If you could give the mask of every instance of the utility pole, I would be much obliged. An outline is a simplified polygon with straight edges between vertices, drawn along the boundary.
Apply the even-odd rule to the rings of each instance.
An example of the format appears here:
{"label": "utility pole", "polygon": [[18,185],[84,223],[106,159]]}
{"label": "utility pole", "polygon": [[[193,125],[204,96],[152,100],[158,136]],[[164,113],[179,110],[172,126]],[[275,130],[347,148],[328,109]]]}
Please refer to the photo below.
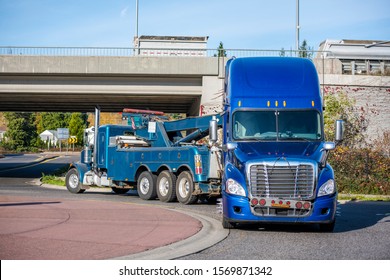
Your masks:
{"label": "utility pole", "polygon": [[135,10],[136,8],[135,27],[135,33],[133,42],[134,50],[134,55],[138,55],[140,53],[139,49],[138,32],[138,23],[139,5],[139,0],[136,0],[136,5]]}
{"label": "utility pole", "polygon": [[296,49],[298,52],[299,48],[299,30],[300,29],[299,22],[299,0],[296,0]]}
{"label": "utility pole", "polygon": [[136,24],[135,37],[138,38],[138,22],[139,6],[139,0],[136,0]]}

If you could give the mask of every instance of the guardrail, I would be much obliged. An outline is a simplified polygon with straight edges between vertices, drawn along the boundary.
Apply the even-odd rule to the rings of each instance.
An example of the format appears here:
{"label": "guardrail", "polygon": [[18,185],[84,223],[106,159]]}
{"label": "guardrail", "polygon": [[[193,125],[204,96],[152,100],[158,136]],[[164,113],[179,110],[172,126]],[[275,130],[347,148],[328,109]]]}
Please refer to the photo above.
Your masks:
{"label": "guardrail", "polygon": [[142,48],[101,47],[29,47],[7,46],[0,46],[0,55],[20,56],[24,55],[29,56],[121,56],[119,57],[128,56],[178,56],[183,57],[187,56],[192,57],[222,57],[220,56],[231,57],[275,56],[302,57],[307,57],[311,58],[318,57],[326,57],[331,55],[330,52],[290,50],[270,50],[248,49],[178,49],[174,48],[170,49]]}
{"label": "guardrail", "polygon": [[[271,50],[249,49],[185,49],[173,48],[169,49],[163,48],[159,49],[153,48],[136,48],[114,47],[36,47],[0,46],[0,55],[11,56],[83,56],[81,57],[89,56],[124,57],[140,56],[157,57],[240,57],[269,56],[302,57],[322,59],[329,58],[335,58],[332,52],[328,51],[315,51],[311,50],[307,51],[297,50]],[[342,63],[342,74],[385,75],[389,75],[390,65],[388,61],[350,60],[340,59]]]}

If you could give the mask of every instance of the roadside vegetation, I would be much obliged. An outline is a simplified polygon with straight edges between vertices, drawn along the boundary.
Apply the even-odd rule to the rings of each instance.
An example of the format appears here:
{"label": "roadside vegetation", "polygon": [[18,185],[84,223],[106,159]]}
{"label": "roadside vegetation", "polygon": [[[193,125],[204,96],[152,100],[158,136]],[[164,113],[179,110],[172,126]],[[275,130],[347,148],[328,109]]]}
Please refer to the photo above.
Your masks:
{"label": "roadside vegetation", "polygon": [[69,166],[68,165],[58,169],[51,174],[46,174],[42,173],[42,175],[41,180],[42,184],[47,184],[61,186],[65,186],[65,176],[69,168]]}
{"label": "roadside vegetation", "polygon": [[[3,138],[0,142],[0,152],[38,152],[47,148],[47,143],[46,143],[40,139],[39,134],[46,130],[57,130],[57,128],[69,128],[69,134],[77,137],[77,139],[82,139],[84,130],[87,126],[87,115],[80,113],[69,113],[47,112],[32,113],[18,112],[6,112],[1,114],[0,119],[4,119],[7,126],[7,130]],[[75,144],[81,146],[82,140]]]}
{"label": "roadside vegetation", "polygon": [[329,161],[333,168],[335,173],[337,186],[340,193],[349,194],[390,195],[390,132],[386,132],[378,136],[377,140],[368,143],[364,133],[367,130],[369,123],[366,117],[368,112],[364,107],[356,108],[354,100],[350,99],[345,93],[341,92],[331,93],[326,93],[325,102],[326,109],[324,113],[325,127],[325,133],[331,142],[334,138],[334,123],[336,119],[343,119],[345,123],[345,136],[344,141],[331,152],[329,157]]}

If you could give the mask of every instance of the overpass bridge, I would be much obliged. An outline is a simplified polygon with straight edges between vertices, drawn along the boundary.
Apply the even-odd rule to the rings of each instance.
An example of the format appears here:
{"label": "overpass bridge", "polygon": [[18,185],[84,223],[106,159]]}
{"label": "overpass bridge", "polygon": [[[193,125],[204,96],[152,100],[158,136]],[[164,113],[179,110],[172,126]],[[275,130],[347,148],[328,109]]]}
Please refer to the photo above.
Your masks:
{"label": "overpass bridge", "polygon": [[[100,105],[103,111],[112,112],[122,111],[126,107],[158,110],[168,112],[179,112],[197,115],[202,104],[218,103],[223,83],[223,74],[224,58],[201,56],[203,57],[157,57],[126,55],[79,55],[66,55],[60,54],[56,55],[14,53],[0,55],[0,111],[76,111],[85,112],[92,111],[96,104]],[[44,52],[45,48],[39,51]]]}
{"label": "overpass bridge", "polygon": [[[227,57],[217,57],[218,50],[202,50],[202,55],[192,55],[190,50],[184,50],[180,56],[164,56],[155,51],[155,56],[138,55],[139,50],[131,48],[56,48],[0,47],[0,111],[42,111],[91,112],[97,104],[106,112],[120,112],[125,107],[138,108],[163,111],[169,113],[177,112],[192,115],[198,115],[200,111],[211,112],[220,110],[222,106],[224,67],[228,57],[237,56],[277,56],[282,55],[281,51],[241,50],[225,50]],[[329,52],[326,59],[318,58],[313,59],[319,73],[322,85],[336,86],[346,84],[354,86],[371,86],[376,85],[388,87],[388,80],[384,81],[381,77],[371,77],[370,80],[342,75],[342,63],[337,59],[330,59]],[[295,52],[284,51],[283,56],[297,56]]]}

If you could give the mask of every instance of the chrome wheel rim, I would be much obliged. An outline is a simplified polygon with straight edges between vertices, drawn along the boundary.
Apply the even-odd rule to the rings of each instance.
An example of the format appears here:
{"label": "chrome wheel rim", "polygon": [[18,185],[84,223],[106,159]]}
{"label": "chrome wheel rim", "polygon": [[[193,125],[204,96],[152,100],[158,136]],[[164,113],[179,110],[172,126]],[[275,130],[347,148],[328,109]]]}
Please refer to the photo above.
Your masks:
{"label": "chrome wheel rim", "polygon": [[160,180],[159,185],[159,191],[162,196],[167,196],[169,189],[169,182],[167,178],[164,177]]}
{"label": "chrome wheel rim", "polygon": [[75,174],[71,174],[69,177],[68,181],[69,185],[69,187],[74,188],[72,189],[76,189],[78,187],[79,183],[79,179],[77,175]]}
{"label": "chrome wheel rim", "polygon": [[189,192],[189,183],[187,179],[183,179],[180,181],[179,188],[179,192],[180,196],[184,198],[187,197],[187,196]]}
{"label": "chrome wheel rim", "polygon": [[142,193],[143,194],[147,194],[149,190],[150,186],[150,183],[148,179],[146,178],[142,178],[140,184],[140,190]]}

